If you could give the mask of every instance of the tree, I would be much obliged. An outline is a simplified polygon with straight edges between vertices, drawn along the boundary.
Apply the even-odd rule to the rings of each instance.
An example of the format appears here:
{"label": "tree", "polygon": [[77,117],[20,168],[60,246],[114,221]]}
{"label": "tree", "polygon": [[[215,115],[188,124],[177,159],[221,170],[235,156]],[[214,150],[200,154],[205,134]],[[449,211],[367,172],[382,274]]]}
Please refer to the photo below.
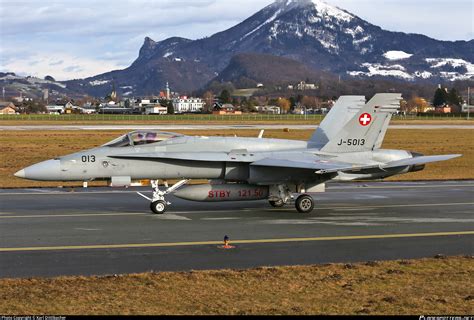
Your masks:
{"label": "tree", "polygon": [[308,109],[313,109],[318,107],[319,106],[319,102],[317,98],[316,97],[308,96],[304,96],[301,101],[301,104],[307,108]]}
{"label": "tree", "polygon": [[406,114],[415,112],[419,112],[421,113],[426,111],[429,106],[428,102],[424,99],[417,96],[413,96],[412,98],[408,100],[405,104],[402,104],[401,109],[402,112],[403,110]]}
{"label": "tree", "polygon": [[160,101],[160,103],[161,105],[167,108],[167,113],[170,114],[174,114],[174,110],[173,101],[171,100],[164,99]]}
{"label": "tree", "polygon": [[288,113],[291,107],[291,104],[289,100],[285,98],[279,98],[277,101],[277,106],[281,108],[282,113]]}
{"label": "tree", "polygon": [[19,108],[21,111],[22,112],[30,114],[31,113],[37,113],[46,112],[47,110],[45,106],[45,105],[35,101],[29,100],[22,102],[22,103]]}
{"label": "tree", "polygon": [[448,95],[445,89],[441,88],[438,88],[435,92],[433,100],[433,105],[436,107],[442,106],[446,104],[447,103]]}
{"label": "tree", "polygon": [[242,103],[241,108],[243,112],[255,112],[257,111],[255,107],[258,103],[259,102],[254,99],[246,99],[242,101]]}
{"label": "tree", "polygon": [[289,98],[289,99],[292,109],[295,105],[296,107],[297,102],[296,98],[292,96],[292,97]]}
{"label": "tree", "polygon": [[232,98],[230,92],[226,89],[224,89],[221,93],[219,97],[220,102],[224,104],[230,103],[232,100]]}
{"label": "tree", "polygon": [[219,82],[214,80],[207,86],[207,90],[211,91],[217,95],[224,90],[228,90],[230,92],[236,91],[234,85],[230,82]]}
{"label": "tree", "polygon": [[447,102],[452,105],[459,106],[462,104],[462,99],[455,88],[452,88],[449,92],[447,96]]}
{"label": "tree", "polygon": [[263,106],[267,105],[268,103],[268,98],[265,96],[257,96],[259,97],[255,97],[256,101],[256,105]]}
{"label": "tree", "polygon": [[204,112],[211,112],[214,105],[214,95],[211,91],[207,91],[203,94],[204,108]]}

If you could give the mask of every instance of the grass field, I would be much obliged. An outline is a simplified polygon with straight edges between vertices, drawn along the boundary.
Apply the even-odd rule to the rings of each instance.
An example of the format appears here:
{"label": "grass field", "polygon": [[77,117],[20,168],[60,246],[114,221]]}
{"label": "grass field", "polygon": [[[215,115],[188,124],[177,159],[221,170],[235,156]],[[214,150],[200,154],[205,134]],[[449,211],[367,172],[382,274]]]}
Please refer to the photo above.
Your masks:
{"label": "grass field", "polygon": [[202,271],[169,273],[151,273],[121,276],[91,277],[68,277],[52,279],[0,279],[0,314],[59,314],[114,315],[118,314],[135,315],[155,314],[160,315],[253,315],[258,314],[281,315],[354,314],[409,314],[468,315],[474,313],[474,257],[453,257],[449,258],[331,265],[266,268],[247,270]]}
{"label": "grass field", "polygon": [[[19,179],[13,176],[16,171],[38,162],[100,145],[112,140],[124,132],[119,131],[5,131],[0,136],[0,187],[25,187],[82,185],[78,183],[35,182]],[[401,149],[419,152],[427,155],[440,154],[463,153],[463,157],[449,161],[430,164],[424,171],[395,177],[398,180],[468,179],[474,179],[474,168],[472,164],[474,160],[474,130],[389,130],[383,148],[396,149]],[[293,130],[287,133],[282,130],[267,130],[264,137],[304,140],[308,140],[313,131],[305,130]],[[212,130],[213,131],[179,131],[185,134],[196,135],[227,135],[250,136],[255,137],[259,134],[257,130],[229,130],[220,132]],[[98,182],[93,185],[105,185],[105,182]]]}

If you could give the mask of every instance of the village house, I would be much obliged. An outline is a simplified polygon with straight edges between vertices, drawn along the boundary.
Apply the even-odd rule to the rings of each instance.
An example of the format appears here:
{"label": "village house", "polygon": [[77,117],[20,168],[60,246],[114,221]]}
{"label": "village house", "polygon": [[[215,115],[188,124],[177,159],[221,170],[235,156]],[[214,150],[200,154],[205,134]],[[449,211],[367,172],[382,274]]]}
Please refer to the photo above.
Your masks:
{"label": "village house", "polygon": [[10,102],[0,102],[0,114],[4,115],[15,114],[16,114],[16,109],[14,104]]}

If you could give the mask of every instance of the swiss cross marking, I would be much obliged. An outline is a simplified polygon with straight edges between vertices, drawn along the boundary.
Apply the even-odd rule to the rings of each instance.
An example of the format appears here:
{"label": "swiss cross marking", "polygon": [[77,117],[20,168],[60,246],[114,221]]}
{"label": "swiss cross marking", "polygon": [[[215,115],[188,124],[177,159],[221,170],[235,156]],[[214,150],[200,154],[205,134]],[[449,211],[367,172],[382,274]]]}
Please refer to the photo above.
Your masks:
{"label": "swiss cross marking", "polygon": [[367,113],[365,113],[360,116],[359,121],[362,126],[367,126],[371,123],[372,119],[371,115]]}

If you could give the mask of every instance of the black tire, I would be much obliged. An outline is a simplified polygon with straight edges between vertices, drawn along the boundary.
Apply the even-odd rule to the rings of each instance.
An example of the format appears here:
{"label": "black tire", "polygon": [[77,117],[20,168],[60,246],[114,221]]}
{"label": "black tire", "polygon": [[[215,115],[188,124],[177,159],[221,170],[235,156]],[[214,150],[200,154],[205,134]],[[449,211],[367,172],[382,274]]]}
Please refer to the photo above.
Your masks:
{"label": "black tire", "polygon": [[284,201],[280,199],[281,200],[274,201],[270,200],[269,202],[271,206],[276,208],[280,208],[284,206],[285,206],[285,205]]}
{"label": "black tire", "polygon": [[295,203],[295,206],[298,212],[303,213],[310,213],[313,211],[314,207],[314,201],[312,197],[308,195],[302,195],[298,197]]}
{"label": "black tire", "polygon": [[151,211],[155,214],[163,214],[166,212],[167,208],[167,203],[164,201],[154,201],[156,202],[152,202],[150,206]]}

